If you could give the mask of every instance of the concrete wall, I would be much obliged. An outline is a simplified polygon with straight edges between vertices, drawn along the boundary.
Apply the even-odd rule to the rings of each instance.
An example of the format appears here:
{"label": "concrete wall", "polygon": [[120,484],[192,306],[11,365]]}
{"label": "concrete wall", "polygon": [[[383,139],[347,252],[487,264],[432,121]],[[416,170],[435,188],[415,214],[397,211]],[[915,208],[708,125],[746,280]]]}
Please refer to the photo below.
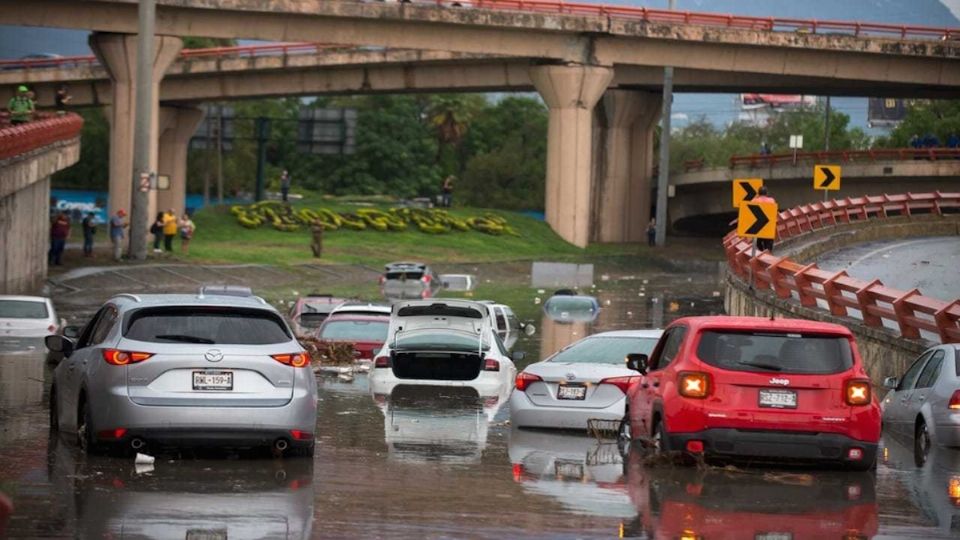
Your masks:
{"label": "concrete wall", "polygon": [[47,254],[49,243],[50,175],[77,162],[80,155],[79,138],[62,143],[57,143],[11,159],[0,161],[0,294],[16,294],[37,292],[47,277]]}
{"label": "concrete wall", "polygon": [[[855,334],[861,355],[874,384],[879,386],[885,377],[901,375],[917,355],[932,344],[922,340],[901,339],[896,332],[888,329],[867,327],[857,319],[833,316],[829,311],[804,307],[792,299],[780,299],[770,290],[750,290],[746,282],[728,271],[725,281],[725,306],[727,314],[750,316],[803,318],[840,324],[848,328]],[[865,242],[915,237],[960,235],[960,215],[954,214],[942,217],[931,215],[890,218],[840,226],[789,240],[777,246],[777,255],[787,255],[799,262],[811,262],[826,252]]]}

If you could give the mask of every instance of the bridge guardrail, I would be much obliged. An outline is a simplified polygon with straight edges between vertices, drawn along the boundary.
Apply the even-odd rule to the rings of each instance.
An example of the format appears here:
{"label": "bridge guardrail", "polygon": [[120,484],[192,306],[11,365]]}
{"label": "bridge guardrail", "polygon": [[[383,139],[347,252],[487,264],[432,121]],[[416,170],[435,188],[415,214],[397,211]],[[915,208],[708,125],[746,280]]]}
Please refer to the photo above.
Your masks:
{"label": "bridge guardrail", "polygon": [[[917,288],[907,291],[887,287],[878,279],[867,281],[849,276],[846,271],[833,272],[818,268],[816,264],[804,264],[764,251],[751,258],[752,242],[738,236],[734,230],[724,237],[723,243],[730,271],[747,280],[752,273],[755,288],[772,289],[779,298],[790,298],[795,294],[803,307],[818,308],[818,300],[825,301],[831,314],[837,316],[848,316],[848,308],[860,310],[865,325],[882,328],[884,319],[896,323],[903,338],[919,339],[921,330],[937,333],[942,343],[960,342],[960,298],[951,302],[922,295]],[[938,215],[960,212],[960,193],[934,193],[870,196],[841,199],[799,206],[779,213],[777,235],[779,241],[843,224],[925,213]]]}
{"label": "bridge guardrail", "polygon": [[39,117],[35,116],[35,120],[16,126],[0,123],[0,159],[7,159],[57,142],[79,137],[83,124],[83,118],[76,114],[67,114],[62,116],[37,113]]}
{"label": "bridge guardrail", "polygon": [[730,161],[730,168],[747,167],[753,168],[792,165],[796,162],[863,162],[905,160],[953,160],[960,159],[960,148],[891,148],[889,149],[849,150],[798,152],[795,157],[793,153],[784,153],[763,155],[759,154],[743,156],[731,156]]}

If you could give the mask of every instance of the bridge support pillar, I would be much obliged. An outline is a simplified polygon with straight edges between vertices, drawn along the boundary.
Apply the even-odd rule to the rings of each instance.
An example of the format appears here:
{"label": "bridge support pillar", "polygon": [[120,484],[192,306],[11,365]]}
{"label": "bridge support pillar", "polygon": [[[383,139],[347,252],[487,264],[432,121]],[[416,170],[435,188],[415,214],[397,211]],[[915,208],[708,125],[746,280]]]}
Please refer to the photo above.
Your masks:
{"label": "bridge support pillar", "polygon": [[169,176],[169,188],[157,191],[156,204],[158,210],[174,209],[178,216],[182,215],[185,209],[187,170],[187,158],[190,140],[205,115],[201,109],[194,108],[162,107],[159,114],[160,136],[157,174]]}
{"label": "bridge support pillar", "polygon": [[549,121],[546,172],[545,207],[546,221],[564,240],[585,248],[591,237],[593,195],[593,109],[613,77],[613,69],[608,67],[567,65],[551,65],[531,67],[531,77],[536,88],[549,108]]}
{"label": "bridge support pillar", "polygon": [[[137,36],[129,34],[95,33],[89,37],[89,44],[102,64],[107,70],[111,80],[112,105],[107,112],[110,129],[110,150],[108,212],[112,215],[121,208],[130,211],[132,201],[134,122],[136,114],[136,76]],[[159,130],[158,113],[159,107],[159,85],[167,69],[176,57],[183,45],[179,37],[161,36],[155,38],[153,70],[153,111],[152,115],[150,169],[156,171]],[[152,221],[155,211],[155,198],[151,194],[151,203],[147,218]]]}
{"label": "bridge support pillar", "polygon": [[650,218],[652,176],[654,157],[654,128],[659,116],[662,99],[660,95],[648,92],[610,89],[605,93],[598,107],[600,126],[597,143],[594,220],[592,240],[600,242],[615,243],[644,242],[646,226]]}

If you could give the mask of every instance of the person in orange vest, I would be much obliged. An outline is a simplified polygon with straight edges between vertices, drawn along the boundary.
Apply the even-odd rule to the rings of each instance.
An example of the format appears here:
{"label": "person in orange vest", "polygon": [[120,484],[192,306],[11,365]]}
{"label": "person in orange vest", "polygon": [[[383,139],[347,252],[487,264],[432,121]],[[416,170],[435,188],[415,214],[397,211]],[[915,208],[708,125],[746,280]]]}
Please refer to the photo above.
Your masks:
{"label": "person in orange vest", "polygon": [[[762,203],[772,203],[776,204],[776,200],[771,196],[768,195],[768,191],[766,186],[761,186],[758,191],[758,195],[749,202]],[[762,251],[766,250],[772,252],[774,241],[773,239],[763,239],[757,238],[757,248]]]}

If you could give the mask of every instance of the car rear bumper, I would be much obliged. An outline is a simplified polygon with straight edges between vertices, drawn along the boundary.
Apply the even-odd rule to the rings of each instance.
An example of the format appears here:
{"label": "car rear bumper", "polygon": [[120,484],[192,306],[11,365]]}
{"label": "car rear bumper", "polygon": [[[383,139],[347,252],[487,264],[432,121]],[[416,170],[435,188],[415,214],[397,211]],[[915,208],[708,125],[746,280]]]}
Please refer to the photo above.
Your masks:
{"label": "car rear bumper", "polygon": [[[142,439],[147,445],[181,447],[214,447],[245,448],[273,446],[275,442],[281,439],[287,442],[289,448],[304,448],[315,443],[312,436],[307,440],[294,438],[290,430],[274,429],[232,429],[210,428],[201,429],[189,428],[135,428],[130,430],[120,439],[102,440],[102,442],[125,446],[135,439]],[[312,430],[307,433],[313,434]]]}
{"label": "car rear bumper", "polygon": [[554,428],[559,429],[587,429],[589,420],[594,419],[598,420],[619,421],[624,417],[625,397],[606,408],[552,407],[540,406],[532,403],[525,393],[521,391],[514,390],[510,398],[510,407],[511,423],[516,426],[521,427]]}
{"label": "car rear bumper", "polygon": [[669,447],[674,450],[685,450],[689,441],[703,441],[704,455],[709,458],[739,460],[743,459],[775,462],[854,463],[848,457],[850,449],[862,449],[862,457],[855,462],[873,462],[876,457],[878,443],[861,441],[840,434],[828,433],[812,433],[773,431],[755,431],[715,428],[697,432],[668,434]]}

